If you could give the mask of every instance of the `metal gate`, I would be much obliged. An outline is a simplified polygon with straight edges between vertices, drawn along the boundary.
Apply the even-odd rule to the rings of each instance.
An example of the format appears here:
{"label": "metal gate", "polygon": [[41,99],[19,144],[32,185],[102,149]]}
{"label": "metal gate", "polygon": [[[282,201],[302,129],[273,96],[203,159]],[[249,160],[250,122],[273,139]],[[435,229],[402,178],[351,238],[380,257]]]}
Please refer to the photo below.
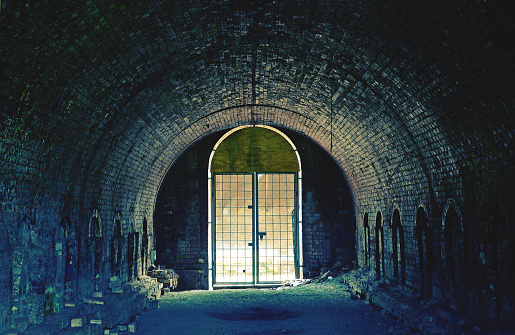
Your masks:
{"label": "metal gate", "polygon": [[213,232],[213,268],[214,284],[249,285],[279,283],[283,281],[296,278],[298,260],[297,255],[297,238],[298,234],[297,223],[297,173],[253,173],[223,174],[213,174],[213,218],[215,222]]}

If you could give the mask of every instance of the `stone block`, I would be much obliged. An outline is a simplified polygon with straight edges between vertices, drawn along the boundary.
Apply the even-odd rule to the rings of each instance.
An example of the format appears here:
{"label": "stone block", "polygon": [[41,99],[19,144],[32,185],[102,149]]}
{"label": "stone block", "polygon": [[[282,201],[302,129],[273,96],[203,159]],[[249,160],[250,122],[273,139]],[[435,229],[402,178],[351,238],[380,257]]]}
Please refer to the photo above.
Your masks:
{"label": "stone block", "polygon": [[129,324],[128,327],[128,332],[130,333],[134,333],[136,332],[136,328],[135,324]]}
{"label": "stone block", "polygon": [[73,318],[72,320],[71,318],[70,326],[73,327],[82,327],[83,325],[83,320],[84,322],[83,318]]}

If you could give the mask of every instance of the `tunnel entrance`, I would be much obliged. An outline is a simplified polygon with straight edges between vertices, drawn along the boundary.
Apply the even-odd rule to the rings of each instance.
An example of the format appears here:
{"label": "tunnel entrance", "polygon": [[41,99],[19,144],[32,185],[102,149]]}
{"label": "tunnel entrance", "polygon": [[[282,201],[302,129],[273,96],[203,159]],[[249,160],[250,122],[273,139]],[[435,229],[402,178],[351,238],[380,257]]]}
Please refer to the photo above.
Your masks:
{"label": "tunnel entrance", "polygon": [[209,200],[211,211],[208,226],[210,245],[209,263],[211,286],[273,284],[301,277],[301,219],[299,190],[300,186],[300,159],[293,144],[284,134],[273,128],[264,126],[245,126],[231,130],[217,142],[211,156],[209,174]]}
{"label": "tunnel entrance", "polygon": [[[217,175],[249,175],[252,180],[255,171],[256,179],[262,174],[269,178],[293,174],[296,200],[295,231],[290,211],[282,219],[288,222],[288,228],[297,233],[293,234],[294,269],[296,278],[313,278],[327,271],[338,261],[348,269],[356,259],[355,246],[354,203],[351,191],[341,171],[330,155],[309,139],[290,130],[278,128],[294,145],[283,139],[284,151],[272,143],[275,136],[285,137],[272,130],[261,133],[255,130],[257,126],[232,131],[233,136],[229,136],[227,130],[213,134],[195,143],[174,162],[163,181],[156,202],[154,216],[154,234],[156,250],[154,265],[172,269],[179,275],[178,290],[205,289],[221,286],[239,286],[235,280],[226,284],[221,284],[214,278],[216,269],[214,261],[220,261],[216,254],[215,200],[217,187],[214,181]],[[259,166],[250,159],[244,164],[237,156],[244,150],[249,151],[251,143],[267,143],[262,160],[259,154],[254,154],[254,162],[261,162]],[[254,211],[265,210],[261,195],[253,193],[249,204],[242,204],[252,219],[252,196],[258,196],[258,205]],[[270,229],[266,228],[263,240],[257,247],[258,251],[271,240]],[[275,286],[272,284],[262,284],[246,279],[243,286]],[[272,281],[262,276],[262,270],[258,279],[263,282]],[[295,151],[302,159],[302,167]],[[252,254],[253,246],[247,246]],[[256,187],[263,189],[255,180]],[[248,169],[251,163],[254,170]],[[260,235],[253,235],[259,240]],[[257,268],[250,265],[253,271]],[[250,277],[254,279],[255,272]]]}

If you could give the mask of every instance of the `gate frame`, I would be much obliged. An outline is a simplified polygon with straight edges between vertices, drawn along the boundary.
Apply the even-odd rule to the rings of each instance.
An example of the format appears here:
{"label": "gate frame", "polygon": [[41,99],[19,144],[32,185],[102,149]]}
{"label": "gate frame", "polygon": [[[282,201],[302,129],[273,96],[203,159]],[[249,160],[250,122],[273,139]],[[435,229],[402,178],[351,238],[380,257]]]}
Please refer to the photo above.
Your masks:
{"label": "gate frame", "polygon": [[[212,185],[213,181],[213,175],[211,171],[211,163],[218,146],[228,137],[235,132],[248,127],[261,127],[275,132],[282,136],[291,146],[294,151],[298,161],[299,167],[299,171],[297,171],[297,200],[296,209],[298,210],[297,219],[297,226],[298,236],[297,245],[293,247],[297,250],[298,254],[296,258],[298,262],[295,267],[296,269],[296,279],[303,279],[304,260],[303,257],[302,216],[302,168],[300,156],[293,142],[283,133],[277,129],[266,125],[245,125],[231,129],[218,140],[210,154],[208,166],[208,226],[207,230],[208,238],[208,289],[213,291],[213,261],[214,254],[213,249],[214,245],[213,240],[213,198],[214,198]],[[251,286],[246,283],[245,286]],[[255,286],[259,285],[251,285]]]}

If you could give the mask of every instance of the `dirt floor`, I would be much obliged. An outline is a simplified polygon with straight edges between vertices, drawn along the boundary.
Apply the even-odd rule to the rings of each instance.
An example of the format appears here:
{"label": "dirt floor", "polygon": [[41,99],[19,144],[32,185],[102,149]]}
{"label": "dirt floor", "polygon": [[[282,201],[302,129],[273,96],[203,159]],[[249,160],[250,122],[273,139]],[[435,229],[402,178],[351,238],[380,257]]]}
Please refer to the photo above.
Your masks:
{"label": "dirt floor", "polygon": [[160,299],[159,309],[144,312],[136,321],[136,334],[238,334],[247,335],[262,334],[266,335],[285,334],[389,334],[402,335],[419,333],[393,317],[375,311],[373,307],[353,294],[347,285],[336,278],[327,282],[285,287],[278,289],[228,289],[209,291],[189,291],[168,293]]}

